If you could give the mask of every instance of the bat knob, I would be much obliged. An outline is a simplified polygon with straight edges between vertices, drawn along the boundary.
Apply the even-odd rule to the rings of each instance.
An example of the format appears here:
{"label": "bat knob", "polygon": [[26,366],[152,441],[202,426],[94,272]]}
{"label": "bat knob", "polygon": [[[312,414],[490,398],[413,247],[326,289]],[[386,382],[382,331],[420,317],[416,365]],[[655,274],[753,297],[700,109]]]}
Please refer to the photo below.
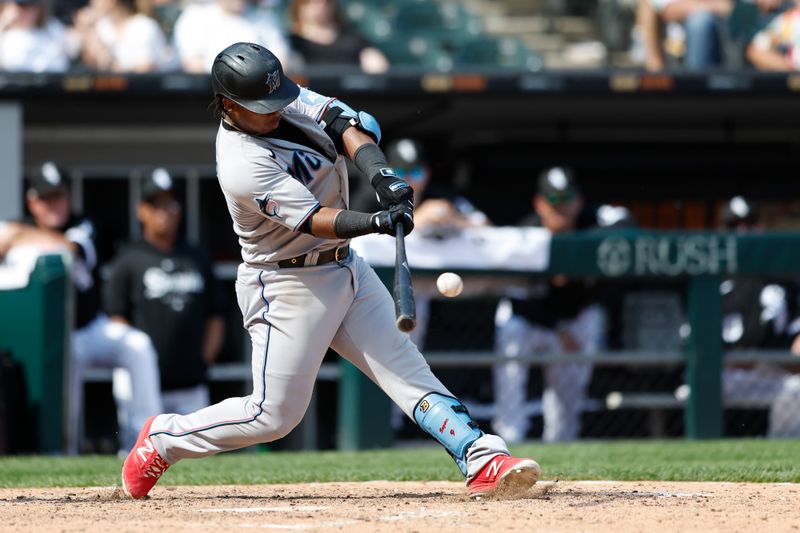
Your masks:
{"label": "bat knob", "polygon": [[409,332],[414,330],[416,326],[416,320],[410,317],[406,316],[399,316],[396,322],[397,328],[401,331],[405,332]]}

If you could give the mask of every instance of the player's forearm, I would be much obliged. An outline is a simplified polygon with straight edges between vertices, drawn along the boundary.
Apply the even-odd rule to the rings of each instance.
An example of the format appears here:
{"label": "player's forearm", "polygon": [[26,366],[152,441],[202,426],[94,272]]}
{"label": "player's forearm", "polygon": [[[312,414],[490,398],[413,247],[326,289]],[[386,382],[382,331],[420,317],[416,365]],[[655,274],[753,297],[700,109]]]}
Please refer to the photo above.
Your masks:
{"label": "player's forearm", "polygon": [[[370,137],[355,128],[349,128],[343,137],[345,149],[348,156],[362,173],[369,178],[370,182],[376,189],[380,197],[386,195],[386,191],[382,191],[384,182],[388,182],[388,186],[396,182],[400,187],[405,183],[396,177],[393,170],[389,165],[383,152],[373,141]],[[385,207],[384,197],[381,202]],[[392,187],[392,191],[397,190]],[[348,136],[351,131],[352,135]]]}
{"label": "player's forearm", "polygon": [[362,131],[355,127],[349,127],[342,135],[342,139],[344,150],[344,155],[354,161],[356,151],[362,146],[366,144],[376,144],[371,137]]}
{"label": "player's forearm", "polygon": [[310,234],[316,237],[328,239],[336,239],[339,237],[335,234],[334,227],[336,215],[342,210],[326,207],[322,207],[310,217],[308,222]]}
{"label": "player's forearm", "polygon": [[345,139],[345,148],[347,152],[352,154],[351,160],[363,174],[368,177],[377,194],[379,202],[383,208],[401,205],[410,210],[413,208],[413,189],[402,179],[398,178],[388,163],[385,156],[379,147],[364,133],[351,128],[345,131],[345,135],[353,131],[351,136]]}
{"label": "player's forearm", "polygon": [[225,323],[222,317],[217,316],[207,319],[203,345],[203,360],[208,365],[213,364],[216,360],[218,355],[221,350],[224,341]]}
{"label": "player's forearm", "polygon": [[309,219],[307,232],[317,237],[329,239],[348,239],[372,233],[389,234],[394,235],[396,224],[407,226],[406,230],[408,234],[413,228],[413,216],[409,207],[401,206],[396,206],[390,209],[373,213],[367,213],[323,207],[313,214]]}
{"label": "player's forearm", "polygon": [[375,232],[375,228],[371,220],[373,214],[322,207],[310,218],[310,233],[317,237],[331,239],[350,238],[366,234]]}
{"label": "player's forearm", "polygon": [[9,248],[15,246],[27,245],[42,246],[63,246],[69,249],[72,253],[77,253],[78,249],[76,244],[66,238],[62,233],[17,223],[8,223],[6,229],[7,235],[4,240],[7,240]]}

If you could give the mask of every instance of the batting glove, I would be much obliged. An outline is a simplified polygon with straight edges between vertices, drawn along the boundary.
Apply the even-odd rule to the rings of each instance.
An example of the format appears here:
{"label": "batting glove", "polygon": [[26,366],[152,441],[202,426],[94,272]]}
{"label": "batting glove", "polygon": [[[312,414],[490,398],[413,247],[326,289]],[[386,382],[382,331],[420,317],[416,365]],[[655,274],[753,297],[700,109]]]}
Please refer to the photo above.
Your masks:
{"label": "batting glove", "polygon": [[378,174],[371,180],[381,206],[385,209],[390,209],[392,206],[406,204],[413,209],[413,190],[405,180],[392,176],[387,176]]}
{"label": "batting glove", "polygon": [[390,209],[374,213],[371,221],[376,233],[383,234],[396,235],[396,228],[398,224],[402,224],[406,235],[410,233],[414,229],[413,214],[413,209],[408,205],[394,205]]}

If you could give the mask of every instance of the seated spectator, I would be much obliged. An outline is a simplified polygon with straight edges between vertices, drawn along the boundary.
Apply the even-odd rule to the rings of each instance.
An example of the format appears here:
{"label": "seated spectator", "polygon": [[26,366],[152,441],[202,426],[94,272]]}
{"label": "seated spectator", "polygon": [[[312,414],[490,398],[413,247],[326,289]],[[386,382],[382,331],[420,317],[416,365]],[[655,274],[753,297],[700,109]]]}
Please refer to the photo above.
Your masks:
{"label": "seated spectator", "polygon": [[166,70],[174,66],[174,55],[167,43],[161,28],[155,20],[138,9],[136,0],[90,0],[89,5],[79,10],[75,16],[74,33],[81,43],[83,63],[91,69],[101,71],[142,73]]}
{"label": "seated spectator", "polygon": [[32,178],[26,196],[26,204],[32,216],[22,223],[7,222],[0,231],[0,254],[4,254],[13,247],[26,245],[67,251],[73,258],[71,271],[75,294],[75,329],[72,335],[68,403],[68,425],[71,443],[69,453],[79,452],[83,403],[83,380],[88,369],[95,367],[121,367],[127,369],[131,377],[132,389],[128,398],[122,398],[115,390],[120,426],[120,453],[125,454],[135,443],[139,427],[150,416],[162,410],[158,387],[159,377],[156,353],[148,336],[125,324],[112,322],[100,310],[100,297],[94,227],[90,221],[71,212],[69,193],[65,179],[54,164],[46,162]]}
{"label": "seated spectator", "polygon": [[[640,27],[645,48],[645,66],[650,70],[662,70],[665,64],[662,46],[662,28],[666,28],[672,42],[684,38],[686,50],[678,49],[672,51],[683,56],[683,66],[690,70],[701,70],[720,65],[723,59],[722,33],[723,23],[727,18],[733,6],[733,0],[639,0],[637,8],[637,21]],[[684,34],[680,36],[673,35],[676,30]]]}
{"label": "seated spectator", "polygon": [[[531,355],[584,354],[588,362],[568,362],[543,365],[544,390],[542,400],[542,411],[544,422],[543,440],[547,442],[576,440],[580,434],[582,413],[593,369],[589,359],[592,354],[604,348],[606,341],[606,313],[594,284],[582,279],[570,279],[560,274],[549,279],[535,279],[530,286],[509,288],[508,297],[500,301],[496,314],[496,350],[502,361],[493,366],[495,413],[492,423],[494,430],[508,442],[519,442],[525,438],[530,427],[529,414],[526,408],[529,370],[527,365],[514,362],[515,357]],[[625,208],[608,206],[587,206],[572,172],[564,167],[551,167],[541,174],[533,201],[534,213],[519,225],[526,226],[542,226],[555,235],[590,229],[628,226],[632,224],[631,216]]]}
{"label": "seated spectator", "polygon": [[342,14],[335,0],[292,0],[289,6],[289,15],[291,27],[290,44],[293,50],[300,55],[305,66],[337,66],[348,65],[357,66],[367,73],[383,73],[389,68],[389,62],[382,52],[373,46],[362,36],[346,25]]}
{"label": "seated spectator", "polygon": [[292,63],[288,61],[289,47],[280,24],[271,13],[257,8],[249,4],[247,0],[216,0],[208,3],[195,3],[188,5],[177,19],[174,29],[174,42],[184,71],[194,73],[209,73],[214,60],[219,51],[237,42],[250,42],[262,45],[275,54],[288,71]]}
{"label": "seated spectator", "polygon": [[771,71],[792,71],[800,69],[800,2],[794,1],[792,7],[774,17],[764,28],[755,35],[746,50],[747,59],[756,69]]}
{"label": "seated spectator", "polygon": [[206,383],[206,368],[215,361],[224,339],[224,302],[207,253],[201,247],[190,245],[178,239],[182,208],[176,197],[173,181],[165,169],[156,169],[145,183],[137,213],[142,226],[142,240],[128,245],[117,255],[110,268],[110,274],[104,288],[105,309],[113,321],[131,325],[145,332],[152,340],[158,353],[163,407],[167,413],[189,414],[209,405],[209,392]]}
{"label": "seated spectator", "polygon": [[59,21],[51,17],[44,0],[15,0],[0,3],[0,70],[22,72],[63,72],[69,69],[71,59],[75,54],[68,41],[66,29]]}
{"label": "seated spectator", "polygon": [[[794,304],[797,300],[796,288],[790,283],[751,277],[732,277],[724,280],[720,287],[722,298],[722,337],[725,350],[770,349],[785,349],[800,356],[800,319],[791,321],[798,314]],[[721,376],[724,400],[770,404],[770,409],[767,436],[774,438],[800,437],[800,375],[794,375],[777,365],[766,362],[758,362],[751,364],[734,366],[726,365]],[[722,228],[742,234],[753,233],[761,230],[757,205],[740,196],[731,199],[722,210],[720,221]]]}

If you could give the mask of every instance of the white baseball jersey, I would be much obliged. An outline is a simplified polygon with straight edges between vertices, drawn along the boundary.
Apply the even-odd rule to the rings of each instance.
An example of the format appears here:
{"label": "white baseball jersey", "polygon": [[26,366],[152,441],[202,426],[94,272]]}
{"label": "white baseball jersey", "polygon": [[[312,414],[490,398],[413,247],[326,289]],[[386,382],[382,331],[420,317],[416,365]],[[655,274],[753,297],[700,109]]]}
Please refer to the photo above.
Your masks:
{"label": "white baseball jersey", "polygon": [[226,125],[221,125],[217,136],[217,162],[219,181],[233,220],[234,231],[238,235],[244,261],[249,264],[263,265],[316,251],[326,250],[343,245],[347,240],[331,241],[297,231],[318,206],[346,209],[349,202],[346,165],[342,156],[337,154],[334,144],[317,122],[328,104],[334,100],[302,88],[299,97],[281,112],[281,120],[295,126],[309,138],[321,150],[315,151],[306,146],[268,136],[257,137],[233,129]]}

